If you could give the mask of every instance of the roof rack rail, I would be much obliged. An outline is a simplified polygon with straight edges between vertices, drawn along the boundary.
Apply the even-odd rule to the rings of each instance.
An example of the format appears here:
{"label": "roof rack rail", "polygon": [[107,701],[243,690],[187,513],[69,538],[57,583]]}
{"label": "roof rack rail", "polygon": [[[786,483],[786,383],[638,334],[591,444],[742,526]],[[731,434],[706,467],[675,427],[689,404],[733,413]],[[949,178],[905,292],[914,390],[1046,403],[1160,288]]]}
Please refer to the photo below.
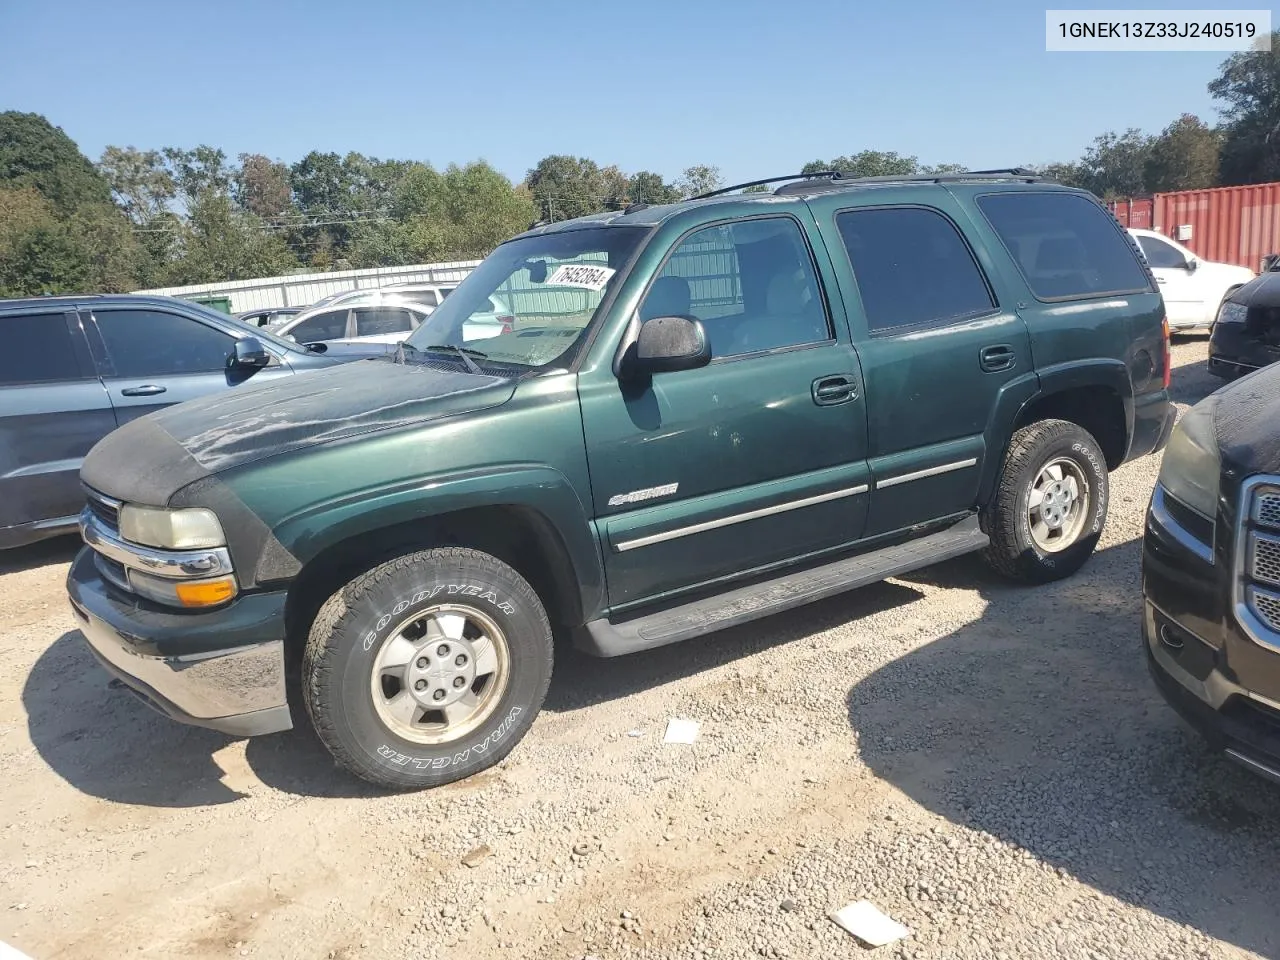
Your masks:
{"label": "roof rack rail", "polygon": [[842,179],[840,172],[833,170],[810,172],[760,179],[736,184],[703,193],[688,199],[698,200],[726,194],[746,188],[793,180],[826,178],[831,179]]}
{"label": "roof rack rail", "polygon": [[804,193],[815,190],[823,192],[848,186],[899,183],[948,183],[979,180],[1016,180],[1028,182],[1037,182],[1045,179],[1033,171],[1022,168],[1010,168],[1002,170],[987,170],[942,174],[893,175],[857,178],[837,176],[822,184],[799,182],[785,184],[774,191],[778,195],[788,195]]}

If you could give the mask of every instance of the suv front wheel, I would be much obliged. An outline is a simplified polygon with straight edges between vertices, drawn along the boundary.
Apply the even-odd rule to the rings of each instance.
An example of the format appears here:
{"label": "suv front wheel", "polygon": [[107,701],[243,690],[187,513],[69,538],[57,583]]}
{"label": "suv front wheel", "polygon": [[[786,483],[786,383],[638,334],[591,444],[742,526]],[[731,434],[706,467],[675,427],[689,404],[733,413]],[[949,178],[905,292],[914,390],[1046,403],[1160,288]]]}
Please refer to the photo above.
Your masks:
{"label": "suv front wheel", "polygon": [[302,666],[303,701],[318,736],[339,763],[365,780],[387,788],[425,788],[462,779],[499,762],[529,730],[547,692],[553,661],[552,632],[543,605],[529,584],[515,570],[486,553],[462,548],[440,548],[409,554],[376,566],[338,590],[321,608],[310,631]]}
{"label": "suv front wheel", "polygon": [[982,514],[983,526],[991,539],[985,555],[993,568],[1010,578],[1027,583],[1045,583],[1071,575],[1078,570],[1094,551],[1106,519],[1109,487],[1106,460],[1093,436],[1077,424],[1061,420],[1045,420],[1021,428],[1013,437],[994,496]]}

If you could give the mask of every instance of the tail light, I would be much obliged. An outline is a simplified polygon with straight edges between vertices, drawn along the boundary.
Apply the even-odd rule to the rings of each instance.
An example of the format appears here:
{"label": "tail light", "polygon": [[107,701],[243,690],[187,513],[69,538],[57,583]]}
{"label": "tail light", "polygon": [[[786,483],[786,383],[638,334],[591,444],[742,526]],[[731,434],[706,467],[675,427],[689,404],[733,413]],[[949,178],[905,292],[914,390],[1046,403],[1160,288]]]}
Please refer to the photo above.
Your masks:
{"label": "tail light", "polygon": [[1170,327],[1166,316],[1162,321],[1164,363],[1163,376],[1163,386],[1167,391],[1171,384],[1172,361],[1171,352],[1171,336]]}
{"label": "tail light", "polygon": [[508,315],[502,315],[497,317],[498,322],[501,324],[502,329],[502,333],[506,334],[514,332],[515,318],[516,317]]}

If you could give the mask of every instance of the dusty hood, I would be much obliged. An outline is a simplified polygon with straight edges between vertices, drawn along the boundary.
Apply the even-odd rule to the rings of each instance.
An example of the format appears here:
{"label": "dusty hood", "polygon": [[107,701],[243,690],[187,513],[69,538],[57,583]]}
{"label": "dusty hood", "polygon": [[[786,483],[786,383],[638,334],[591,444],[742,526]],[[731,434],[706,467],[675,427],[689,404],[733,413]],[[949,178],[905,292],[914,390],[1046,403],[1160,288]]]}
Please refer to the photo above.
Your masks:
{"label": "dusty hood", "polygon": [[1224,466],[1235,471],[1241,477],[1257,472],[1276,473],[1280,468],[1280,364],[1263,368],[1227,386],[1214,395],[1217,438]]}
{"label": "dusty hood", "polygon": [[1280,307],[1280,272],[1270,272],[1261,275],[1241,287],[1228,298],[1232,302],[1238,303],[1251,307]]}
{"label": "dusty hood", "polygon": [[80,475],[86,484],[118,498],[160,505],[184,485],[248,462],[370,432],[402,428],[430,420],[496,406],[511,398],[514,380],[417,364],[402,365],[383,360],[365,360],[285,378],[259,387],[243,387],[181,404],[126,424],[99,442],[85,459]]}

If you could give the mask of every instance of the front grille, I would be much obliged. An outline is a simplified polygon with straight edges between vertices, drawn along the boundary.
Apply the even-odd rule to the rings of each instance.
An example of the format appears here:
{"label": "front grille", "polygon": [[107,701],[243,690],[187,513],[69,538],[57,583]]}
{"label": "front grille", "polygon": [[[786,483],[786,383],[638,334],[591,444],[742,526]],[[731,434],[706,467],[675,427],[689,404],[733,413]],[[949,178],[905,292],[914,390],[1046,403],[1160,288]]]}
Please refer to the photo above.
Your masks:
{"label": "front grille", "polygon": [[105,580],[122,590],[132,593],[132,588],[129,583],[126,569],[122,564],[95,551],[93,557],[96,568]]}
{"label": "front grille", "polygon": [[1258,525],[1280,529],[1280,493],[1272,493],[1264,492],[1256,495],[1254,507],[1254,517]]}
{"label": "front grille", "polygon": [[1280,536],[1280,477],[1263,476],[1251,478],[1243,484],[1236,558],[1236,597],[1238,620],[1255,641],[1270,648],[1280,650]]}
{"label": "front grille", "polygon": [[85,487],[85,492],[88,508],[97,518],[108,526],[112,532],[118,531],[120,501],[106,496],[90,488]]}
{"label": "front grille", "polygon": [[1250,576],[1256,581],[1280,586],[1280,538],[1272,537],[1255,531],[1251,538],[1251,549],[1252,561],[1250,565]]}

